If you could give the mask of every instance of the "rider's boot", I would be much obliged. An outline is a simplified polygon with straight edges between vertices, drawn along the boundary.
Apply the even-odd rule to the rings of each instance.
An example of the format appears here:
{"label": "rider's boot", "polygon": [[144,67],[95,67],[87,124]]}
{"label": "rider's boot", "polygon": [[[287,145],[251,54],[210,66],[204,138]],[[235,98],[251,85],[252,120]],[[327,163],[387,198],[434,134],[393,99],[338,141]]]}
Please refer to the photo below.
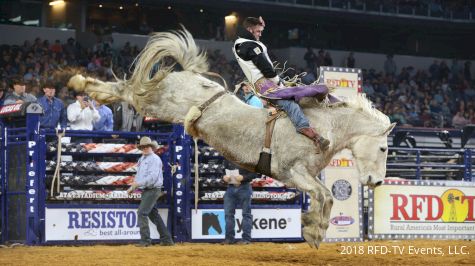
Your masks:
{"label": "rider's boot", "polygon": [[327,150],[329,146],[330,142],[330,141],[319,135],[314,128],[308,127],[310,128],[303,128],[298,131],[300,133],[313,140],[315,145],[323,152]]}

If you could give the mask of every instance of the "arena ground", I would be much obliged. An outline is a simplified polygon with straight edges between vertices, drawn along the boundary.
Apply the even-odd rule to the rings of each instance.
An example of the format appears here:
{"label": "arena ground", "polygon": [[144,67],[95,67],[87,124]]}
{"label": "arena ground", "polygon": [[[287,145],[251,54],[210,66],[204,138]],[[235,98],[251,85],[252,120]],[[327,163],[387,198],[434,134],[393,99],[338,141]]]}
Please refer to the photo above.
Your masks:
{"label": "arena ground", "polygon": [[[223,265],[227,266],[236,265],[346,265],[354,266],[373,265],[424,265],[428,266],[439,265],[475,265],[475,242],[469,241],[419,240],[415,241],[375,241],[360,243],[323,243],[319,250],[309,248],[306,243],[254,243],[250,245],[241,245],[225,246],[217,244],[188,243],[178,244],[173,247],[164,247],[157,245],[145,248],[138,248],[131,245],[60,246],[36,246],[32,247],[20,246],[9,248],[0,248],[0,265],[162,265]],[[371,255],[371,250],[384,250],[383,245],[392,253],[402,250],[403,255],[395,254],[383,254]],[[341,254],[356,251],[363,254]],[[427,254],[444,252],[445,255]],[[409,254],[418,252],[426,254]]]}

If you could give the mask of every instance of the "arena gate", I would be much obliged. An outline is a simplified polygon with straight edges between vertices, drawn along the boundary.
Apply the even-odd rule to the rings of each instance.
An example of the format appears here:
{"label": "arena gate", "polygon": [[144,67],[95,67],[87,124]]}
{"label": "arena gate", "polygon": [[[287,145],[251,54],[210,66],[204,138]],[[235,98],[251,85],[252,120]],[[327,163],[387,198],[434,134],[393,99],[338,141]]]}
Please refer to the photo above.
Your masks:
{"label": "arena gate", "polygon": [[[17,104],[2,107],[0,111],[1,141],[1,171],[0,180],[1,242],[6,243],[18,242],[31,245],[36,244],[77,243],[94,241],[107,242],[111,241],[116,242],[139,239],[136,212],[140,198],[140,190],[129,195],[125,192],[133,178],[140,153],[135,145],[142,136],[149,136],[160,144],[160,148],[156,151],[161,157],[164,167],[164,196],[159,199],[158,206],[160,213],[173,233],[174,227],[172,204],[172,166],[176,165],[175,146],[184,132],[181,126],[169,125],[144,132],[107,132],[67,130],[59,147],[57,131],[39,129],[39,117],[42,112],[41,106],[34,104]],[[57,164],[58,149],[61,149],[60,176],[56,182],[52,182]],[[152,225],[151,237],[158,240],[158,233]]]}

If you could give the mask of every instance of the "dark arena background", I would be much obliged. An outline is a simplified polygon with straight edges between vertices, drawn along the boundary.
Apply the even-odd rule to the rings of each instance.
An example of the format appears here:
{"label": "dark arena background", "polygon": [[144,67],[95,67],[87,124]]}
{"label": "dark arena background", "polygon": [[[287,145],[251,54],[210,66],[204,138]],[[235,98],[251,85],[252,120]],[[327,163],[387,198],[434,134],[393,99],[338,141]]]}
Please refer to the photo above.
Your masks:
{"label": "dark arena background", "polygon": [[[475,265],[475,180],[473,167],[475,153],[475,0],[212,0],[166,1],[159,0],[113,1],[72,0],[56,1],[25,0],[0,0],[0,265],[327,265]],[[130,78],[134,60],[144,47],[151,33],[178,29],[183,25],[193,36],[199,47],[206,51],[211,71],[221,75],[231,91],[245,78],[231,50],[238,26],[247,16],[263,17],[266,25],[261,40],[268,47],[271,60],[277,62],[283,78],[300,74],[301,83],[310,84],[318,80],[333,88],[333,93],[344,99],[363,94],[397,126],[388,136],[389,147],[384,185],[371,189],[359,183],[356,160],[348,149],[338,153],[318,177],[332,193],[334,203],[324,241],[317,250],[303,240],[301,216],[309,207],[309,196],[268,176],[260,176],[252,181],[253,242],[249,245],[221,245],[225,232],[223,197],[227,187],[223,180],[225,159],[217,150],[200,140],[195,152],[193,140],[180,125],[164,123],[158,117],[144,117],[125,101],[108,105],[110,122],[99,120],[92,130],[76,129],[69,107],[76,102],[75,93],[55,74],[69,68],[81,69],[82,73],[102,81]],[[160,246],[157,229],[151,225],[152,247],[134,247],[140,238],[137,213],[142,191],[125,192],[134,181],[140,152],[136,145],[142,136],[148,136],[160,145],[156,152],[163,161],[164,190],[156,205],[176,245]],[[46,123],[42,101],[52,85],[56,101],[63,104],[54,108],[64,132]],[[242,215],[239,209],[236,214],[237,239],[242,235]],[[23,97],[14,88],[14,83],[25,85]],[[200,179],[195,180],[195,162]],[[244,100],[243,91],[235,94]]]}

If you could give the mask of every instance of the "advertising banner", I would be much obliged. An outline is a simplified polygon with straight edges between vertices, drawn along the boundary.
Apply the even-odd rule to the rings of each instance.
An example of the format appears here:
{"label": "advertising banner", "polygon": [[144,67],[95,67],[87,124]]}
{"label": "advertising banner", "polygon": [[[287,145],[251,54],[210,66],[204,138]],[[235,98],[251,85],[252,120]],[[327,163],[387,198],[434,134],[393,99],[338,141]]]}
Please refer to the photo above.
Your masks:
{"label": "advertising banner", "polygon": [[325,241],[329,242],[336,241],[363,241],[362,218],[362,190],[359,182],[359,178],[354,159],[350,150],[345,149],[334,156],[329,164],[322,172],[324,182],[327,188],[331,190],[334,201],[330,217],[330,224],[327,230]]}
{"label": "advertising banner", "polygon": [[[139,240],[140,238],[137,215],[137,209],[129,208],[45,208],[45,241],[72,241],[77,240],[81,241],[88,240]],[[152,239],[159,239],[159,235],[157,231],[156,226],[149,221],[150,231]],[[160,215],[166,224],[168,216],[168,209],[159,209]]]}
{"label": "advertising banner", "polygon": [[332,67],[320,67],[320,79],[328,86],[335,89],[330,93],[336,96],[343,100],[353,97],[362,92],[362,74],[361,69],[352,68]]}
{"label": "advertising banner", "polygon": [[383,239],[387,238],[396,239],[434,238],[451,239],[475,239],[475,184],[461,181],[386,181],[384,185],[370,191],[369,198],[369,237],[375,239]]}
{"label": "advertising banner", "polygon": [[[251,234],[253,239],[264,238],[301,238],[301,208],[297,209],[252,209],[253,221],[253,226]],[[196,212],[192,209],[192,239],[224,239],[225,235],[225,216],[224,209],[198,209]],[[237,208],[235,216],[235,226],[236,238],[240,240],[242,233],[242,210]]]}

